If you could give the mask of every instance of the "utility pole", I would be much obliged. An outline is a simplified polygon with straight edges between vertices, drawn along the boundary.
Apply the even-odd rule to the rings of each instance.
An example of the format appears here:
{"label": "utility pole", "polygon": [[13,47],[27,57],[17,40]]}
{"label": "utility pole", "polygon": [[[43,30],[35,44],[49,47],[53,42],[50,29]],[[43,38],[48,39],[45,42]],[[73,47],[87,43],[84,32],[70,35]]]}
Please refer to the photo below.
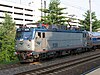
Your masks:
{"label": "utility pole", "polygon": [[20,0],[20,4],[21,4],[21,0]]}
{"label": "utility pole", "polygon": [[[41,1],[41,10],[42,10],[43,6],[42,5],[42,0]],[[42,11],[41,12],[41,20],[43,15],[42,12]]]}
{"label": "utility pole", "polygon": [[[44,1],[44,9],[46,9],[46,1]],[[46,16],[46,13],[44,13],[44,16]]]}
{"label": "utility pole", "polygon": [[91,0],[89,0],[89,5],[90,17],[90,32],[92,32],[92,19],[91,8]]}

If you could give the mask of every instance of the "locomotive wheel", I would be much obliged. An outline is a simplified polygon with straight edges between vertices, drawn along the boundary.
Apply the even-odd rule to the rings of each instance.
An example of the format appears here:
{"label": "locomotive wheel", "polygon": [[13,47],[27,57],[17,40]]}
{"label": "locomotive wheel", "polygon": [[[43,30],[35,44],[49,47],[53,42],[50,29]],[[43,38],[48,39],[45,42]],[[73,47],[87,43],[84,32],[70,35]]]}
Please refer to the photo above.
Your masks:
{"label": "locomotive wheel", "polygon": [[34,57],[35,59],[39,58],[39,53],[38,55],[34,55]]}

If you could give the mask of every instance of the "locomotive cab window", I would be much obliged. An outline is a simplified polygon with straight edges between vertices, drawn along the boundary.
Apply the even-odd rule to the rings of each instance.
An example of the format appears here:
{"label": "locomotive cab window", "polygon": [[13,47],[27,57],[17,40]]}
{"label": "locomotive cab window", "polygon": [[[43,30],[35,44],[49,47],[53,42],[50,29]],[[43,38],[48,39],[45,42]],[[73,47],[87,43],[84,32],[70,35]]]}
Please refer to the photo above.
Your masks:
{"label": "locomotive cab window", "polygon": [[100,38],[97,38],[97,40],[100,40]]}
{"label": "locomotive cab window", "polygon": [[42,34],[43,38],[45,38],[45,33]]}
{"label": "locomotive cab window", "polygon": [[38,32],[38,35],[40,39],[41,37],[41,32]]}

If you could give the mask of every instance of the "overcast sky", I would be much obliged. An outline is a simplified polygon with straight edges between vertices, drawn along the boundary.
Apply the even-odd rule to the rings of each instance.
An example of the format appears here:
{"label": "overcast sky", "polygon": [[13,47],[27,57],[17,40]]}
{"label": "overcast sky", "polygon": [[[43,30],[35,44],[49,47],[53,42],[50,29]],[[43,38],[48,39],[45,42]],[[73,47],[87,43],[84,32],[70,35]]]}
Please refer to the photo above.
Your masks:
{"label": "overcast sky", "polygon": [[[75,14],[77,18],[79,18],[80,19],[85,17],[81,16],[89,9],[89,0],[60,0],[62,5],[67,8],[66,12],[68,12],[70,14]],[[100,7],[99,9],[100,5],[100,0],[91,0],[92,6],[92,11],[94,11],[95,12],[98,19],[100,19],[100,9],[99,11]],[[19,3],[21,2],[21,4],[27,4],[32,1],[34,0],[3,0],[6,1],[11,1]],[[50,1],[50,0],[45,0],[47,1],[47,5]]]}
{"label": "overcast sky", "polygon": [[[68,9],[68,10],[71,14],[75,14],[78,18],[82,18],[82,14],[84,14],[89,8],[89,0],[61,0],[61,3],[65,5]],[[92,9],[92,13],[94,11],[95,12],[98,19],[100,19],[100,13],[99,6],[100,8],[99,4],[100,6],[100,0],[91,0],[92,5],[91,3]]]}

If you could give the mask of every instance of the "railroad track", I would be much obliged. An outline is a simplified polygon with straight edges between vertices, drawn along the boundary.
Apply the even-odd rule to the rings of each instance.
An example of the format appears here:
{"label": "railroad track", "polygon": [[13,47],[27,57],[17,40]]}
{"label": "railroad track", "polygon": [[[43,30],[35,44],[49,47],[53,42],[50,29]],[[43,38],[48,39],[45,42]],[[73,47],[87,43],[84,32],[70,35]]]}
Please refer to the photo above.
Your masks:
{"label": "railroad track", "polygon": [[87,56],[83,57],[82,57],[68,61],[63,61],[59,63],[55,64],[57,63],[51,65],[39,68],[29,71],[21,73],[15,74],[18,75],[59,75],[57,74],[64,71],[68,71],[67,70],[78,65],[86,63],[86,62],[98,59],[100,59],[100,53],[98,53],[96,54]]}
{"label": "railroad track", "polygon": [[[52,65],[58,64],[63,62],[61,61],[65,62],[69,62],[80,58],[80,59],[84,57],[87,57],[91,55],[91,56],[96,55],[99,53],[100,53],[100,49],[95,50],[97,51],[91,52],[86,52],[81,54],[75,55],[66,56],[53,59],[42,61],[37,63],[36,61],[36,63],[26,64],[19,64],[21,63],[16,64],[6,65],[1,67],[0,65],[0,75],[13,75],[18,74],[22,75],[20,74],[24,75],[28,75],[26,74],[30,75],[31,75],[31,74],[32,72],[31,71],[34,71],[38,70],[39,68],[42,69],[43,69],[43,66],[45,68],[46,66],[46,68]],[[67,74],[62,74],[65,75]],[[78,75],[80,74],[75,74]],[[77,69],[79,69],[78,67]],[[30,71],[31,73],[30,72],[29,74]]]}

